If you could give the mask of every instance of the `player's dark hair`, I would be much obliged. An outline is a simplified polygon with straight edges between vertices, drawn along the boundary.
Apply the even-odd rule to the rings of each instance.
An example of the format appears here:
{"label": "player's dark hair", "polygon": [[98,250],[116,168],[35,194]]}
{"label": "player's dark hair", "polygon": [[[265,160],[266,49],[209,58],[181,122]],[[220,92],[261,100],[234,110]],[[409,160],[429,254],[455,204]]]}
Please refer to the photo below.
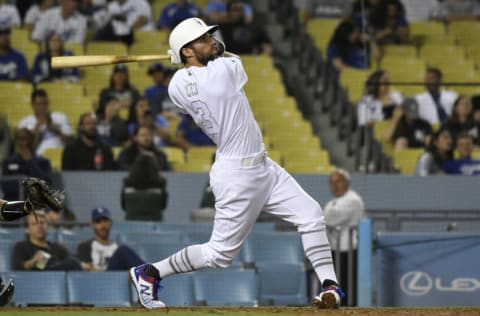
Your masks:
{"label": "player's dark hair", "polygon": [[47,98],[48,97],[47,92],[43,89],[35,89],[31,94],[31,103],[32,101],[32,104],[36,97],[43,97]]}

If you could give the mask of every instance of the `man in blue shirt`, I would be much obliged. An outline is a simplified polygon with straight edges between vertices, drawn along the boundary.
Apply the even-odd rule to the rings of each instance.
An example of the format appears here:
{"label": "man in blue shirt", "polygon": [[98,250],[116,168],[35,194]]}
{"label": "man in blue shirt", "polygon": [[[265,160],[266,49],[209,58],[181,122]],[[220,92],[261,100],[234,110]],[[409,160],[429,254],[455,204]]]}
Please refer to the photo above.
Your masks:
{"label": "man in blue shirt", "polygon": [[9,28],[0,28],[0,80],[29,80],[29,73],[25,57],[23,54],[16,50],[11,47],[10,38],[10,32],[11,32]]}
{"label": "man in blue shirt", "polygon": [[447,174],[466,175],[480,175],[480,160],[476,160],[472,159],[473,145],[473,140],[471,136],[466,133],[462,133],[457,137],[456,144],[456,150],[459,156],[457,159],[451,160],[443,164],[442,168]]}
{"label": "man in blue shirt", "polygon": [[161,15],[156,25],[157,29],[166,29],[170,30],[174,28],[178,24],[182,21],[188,18],[201,16],[201,9],[194,4],[190,3],[186,0],[177,0],[172,3],[168,5],[162,10]]}

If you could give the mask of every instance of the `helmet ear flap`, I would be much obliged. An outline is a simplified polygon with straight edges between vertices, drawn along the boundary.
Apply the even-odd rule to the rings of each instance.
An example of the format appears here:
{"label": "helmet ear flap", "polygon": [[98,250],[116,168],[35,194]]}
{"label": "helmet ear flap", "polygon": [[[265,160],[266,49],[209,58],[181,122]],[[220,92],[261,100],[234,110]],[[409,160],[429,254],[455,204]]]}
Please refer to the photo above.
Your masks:
{"label": "helmet ear flap", "polygon": [[0,279],[0,306],[4,306],[9,304],[11,301],[13,297],[14,291],[14,284],[13,279],[10,278],[8,282],[4,285],[3,280]]}

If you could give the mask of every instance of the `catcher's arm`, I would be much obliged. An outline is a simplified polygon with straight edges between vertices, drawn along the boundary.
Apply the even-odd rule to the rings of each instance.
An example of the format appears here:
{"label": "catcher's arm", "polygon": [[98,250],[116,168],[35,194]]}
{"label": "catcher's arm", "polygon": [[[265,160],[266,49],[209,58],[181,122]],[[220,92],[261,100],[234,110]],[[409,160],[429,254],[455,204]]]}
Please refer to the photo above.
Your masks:
{"label": "catcher's arm", "polygon": [[0,199],[0,221],[12,221],[27,215],[32,211],[24,201],[14,201],[10,202],[5,200]]}

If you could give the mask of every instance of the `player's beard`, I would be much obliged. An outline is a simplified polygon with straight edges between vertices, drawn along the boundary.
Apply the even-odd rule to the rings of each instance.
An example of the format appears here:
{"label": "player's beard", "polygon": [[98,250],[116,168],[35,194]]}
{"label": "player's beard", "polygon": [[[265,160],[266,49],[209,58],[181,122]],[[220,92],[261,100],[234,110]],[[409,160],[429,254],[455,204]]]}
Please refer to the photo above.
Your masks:
{"label": "player's beard", "polygon": [[215,53],[216,52],[210,52],[207,54],[203,54],[196,51],[195,52],[196,58],[202,65],[206,66],[208,63],[208,62],[213,60],[217,57]]}

